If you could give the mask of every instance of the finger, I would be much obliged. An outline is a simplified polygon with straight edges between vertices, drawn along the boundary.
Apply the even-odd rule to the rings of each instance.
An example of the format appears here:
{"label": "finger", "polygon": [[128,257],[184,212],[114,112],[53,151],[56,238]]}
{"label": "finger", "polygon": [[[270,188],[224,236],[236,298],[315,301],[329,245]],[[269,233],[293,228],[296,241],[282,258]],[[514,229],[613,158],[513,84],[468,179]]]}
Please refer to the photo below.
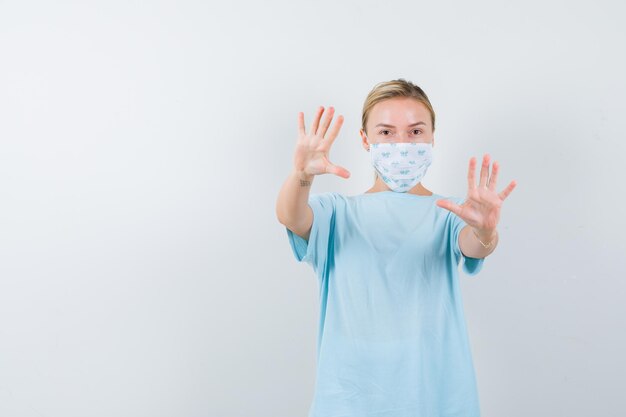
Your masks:
{"label": "finger", "polygon": [[329,173],[340,176],[340,177],[347,178],[350,176],[350,172],[346,169],[340,166],[335,165],[333,164],[329,164],[326,168],[326,172]]}
{"label": "finger", "polygon": [[327,136],[325,138],[327,141],[328,148],[332,145],[338,134],[338,133],[342,126],[344,121],[344,117],[340,114],[335,121]]}
{"label": "finger", "polygon": [[489,174],[489,155],[485,154],[483,157],[481,168],[479,186],[482,187],[486,187]]}
{"label": "finger", "polygon": [[517,184],[514,179],[503,191],[499,193],[499,197],[503,200],[505,200],[516,186]]}
{"label": "finger", "polygon": [[325,136],[332,119],[335,110],[333,106],[329,106],[322,122],[319,129],[318,128],[317,134],[322,137],[324,137]]}
{"label": "finger", "polygon": [[494,161],[492,168],[491,178],[490,176],[488,188],[493,191],[497,190],[496,189],[496,185],[499,169],[499,165],[497,161]]}
{"label": "finger", "polygon": [[475,171],[476,161],[475,157],[471,157],[473,158],[470,158],[468,174],[468,190],[472,190],[476,188],[475,179]]}
{"label": "finger", "polygon": [[320,117],[324,110],[324,106],[319,106],[316,112],[309,132],[311,135],[315,135],[317,131],[319,125]]}
{"label": "finger", "polygon": [[304,116],[303,112],[299,112],[298,115],[298,132],[300,136],[306,135],[305,134],[305,127]]}
{"label": "finger", "polygon": [[454,203],[449,200],[441,199],[440,199],[436,201],[436,205],[440,207],[448,210],[452,212],[458,216],[461,212],[461,206],[458,205]]}

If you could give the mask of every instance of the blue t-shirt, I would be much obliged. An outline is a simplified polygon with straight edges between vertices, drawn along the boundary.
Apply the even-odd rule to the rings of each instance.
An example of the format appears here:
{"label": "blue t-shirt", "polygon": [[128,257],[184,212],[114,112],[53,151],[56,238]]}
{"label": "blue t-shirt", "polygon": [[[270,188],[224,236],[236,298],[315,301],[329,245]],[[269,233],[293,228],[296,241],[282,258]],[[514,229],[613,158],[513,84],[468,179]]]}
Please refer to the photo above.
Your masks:
{"label": "blue t-shirt", "polygon": [[[458,279],[458,265],[463,258],[463,271],[472,276],[480,272],[484,259],[464,257],[458,244],[459,233],[466,223],[448,210],[438,207],[435,202],[441,195],[424,196],[388,191],[349,196],[331,192],[310,195],[309,204],[315,214],[308,242],[287,229],[290,244],[297,260],[309,263],[317,274],[320,310],[317,343],[317,372],[314,397],[309,410],[309,417],[480,417],[477,388]],[[463,199],[447,197],[460,205]]]}

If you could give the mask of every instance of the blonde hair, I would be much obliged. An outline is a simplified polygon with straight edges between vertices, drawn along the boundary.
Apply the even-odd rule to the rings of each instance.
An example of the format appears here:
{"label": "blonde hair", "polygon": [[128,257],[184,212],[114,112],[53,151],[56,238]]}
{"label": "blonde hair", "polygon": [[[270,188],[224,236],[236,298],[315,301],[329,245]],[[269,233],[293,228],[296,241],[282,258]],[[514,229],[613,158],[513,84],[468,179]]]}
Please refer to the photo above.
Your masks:
{"label": "blonde hair", "polygon": [[409,81],[399,78],[400,79],[377,83],[366,97],[362,112],[362,129],[367,133],[366,128],[368,117],[371,110],[375,105],[381,101],[397,97],[408,97],[413,98],[424,104],[429,111],[431,115],[432,131],[435,132],[435,113],[431,104],[425,92],[418,86]]}

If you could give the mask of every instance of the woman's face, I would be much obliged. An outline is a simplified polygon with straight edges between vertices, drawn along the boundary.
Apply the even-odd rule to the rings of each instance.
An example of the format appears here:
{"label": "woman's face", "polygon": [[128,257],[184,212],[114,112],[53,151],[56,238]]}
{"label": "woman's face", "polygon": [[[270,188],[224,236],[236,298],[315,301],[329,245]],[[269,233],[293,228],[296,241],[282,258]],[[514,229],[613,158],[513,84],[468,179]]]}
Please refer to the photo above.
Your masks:
{"label": "woman's face", "polygon": [[434,138],[430,112],[424,104],[413,98],[398,97],[379,102],[371,109],[366,126],[367,134],[361,129],[360,133],[363,141],[363,147],[368,151],[370,143],[420,142],[434,144]]}

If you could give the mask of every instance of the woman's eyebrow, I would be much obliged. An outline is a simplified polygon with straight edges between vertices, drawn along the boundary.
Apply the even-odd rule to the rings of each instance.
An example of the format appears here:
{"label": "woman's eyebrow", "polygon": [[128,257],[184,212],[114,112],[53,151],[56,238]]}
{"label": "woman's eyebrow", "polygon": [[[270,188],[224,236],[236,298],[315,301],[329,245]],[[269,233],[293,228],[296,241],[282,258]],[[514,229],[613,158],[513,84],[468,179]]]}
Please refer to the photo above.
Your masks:
{"label": "woman's eyebrow", "polygon": [[[375,127],[382,126],[382,127],[386,127],[395,128],[395,126],[387,124],[381,123],[380,123],[375,126]],[[410,125],[407,126],[410,127],[418,125],[426,125],[424,122],[420,121],[421,122],[417,122]]]}

